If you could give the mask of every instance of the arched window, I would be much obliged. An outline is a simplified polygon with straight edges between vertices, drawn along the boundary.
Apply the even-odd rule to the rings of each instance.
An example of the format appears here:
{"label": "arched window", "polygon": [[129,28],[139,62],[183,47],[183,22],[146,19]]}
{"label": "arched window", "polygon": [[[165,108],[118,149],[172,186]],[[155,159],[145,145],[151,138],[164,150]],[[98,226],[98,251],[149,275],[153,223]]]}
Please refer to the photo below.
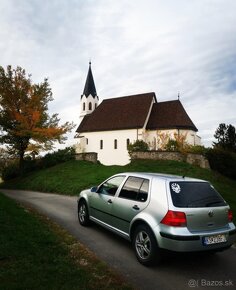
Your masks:
{"label": "arched window", "polygon": [[86,143],[88,146],[88,138],[86,138]]}
{"label": "arched window", "polygon": [[102,151],[103,147],[103,140],[100,140],[100,148]]}
{"label": "arched window", "polygon": [[85,111],[85,101],[83,104],[83,111]]}
{"label": "arched window", "polygon": [[117,149],[117,139],[115,139],[114,142],[114,149]]}
{"label": "arched window", "polygon": [[130,143],[130,139],[127,139],[126,142],[127,148]]}
{"label": "arched window", "polygon": [[95,103],[95,110],[97,107],[97,103]]}
{"label": "arched window", "polygon": [[89,110],[92,110],[92,104],[93,103],[89,102]]}

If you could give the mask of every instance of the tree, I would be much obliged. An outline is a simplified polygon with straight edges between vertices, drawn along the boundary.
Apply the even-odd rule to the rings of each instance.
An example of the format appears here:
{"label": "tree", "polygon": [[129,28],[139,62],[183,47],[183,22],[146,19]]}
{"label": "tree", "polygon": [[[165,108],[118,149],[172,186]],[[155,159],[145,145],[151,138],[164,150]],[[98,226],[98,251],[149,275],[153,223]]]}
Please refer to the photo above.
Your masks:
{"label": "tree", "polygon": [[214,147],[222,148],[222,149],[234,152],[236,152],[236,134],[235,127],[230,124],[231,125],[227,125],[223,123],[221,123],[217,129],[214,135],[218,142],[213,142]]}
{"label": "tree", "polygon": [[149,149],[149,147],[147,143],[142,140],[137,140],[133,143],[130,143],[127,147],[127,148],[129,152],[138,151],[148,151]]}
{"label": "tree", "polygon": [[1,133],[0,138],[0,143],[7,145],[8,152],[11,154],[15,154],[19,159],[19,165],[22,170],[24,155],[27,149],[33,143],[46,150],[52,149],[55,141],[62,143],[66,138],[64,135],[74,127],[74,124],[67,122],[62,125],[59,125],[59,121],[58,114],[49,115],[48,110],[48,103],[53,100],[51,90],[47,79],[38,84],[32,84],[31,75],[26,76],[25,70],[20,67],[13,69],[9,65],[6,70],[0,65],[0,129]]}

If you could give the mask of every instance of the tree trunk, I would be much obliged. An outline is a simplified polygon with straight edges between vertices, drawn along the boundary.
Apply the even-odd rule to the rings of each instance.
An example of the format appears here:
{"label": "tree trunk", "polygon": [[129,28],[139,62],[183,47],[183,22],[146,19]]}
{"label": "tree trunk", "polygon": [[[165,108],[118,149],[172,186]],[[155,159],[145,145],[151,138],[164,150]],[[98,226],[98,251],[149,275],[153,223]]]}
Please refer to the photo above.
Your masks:
{"label": "tree trunk", "polygon": [[24,150],[20,150],[19,155],[19,167],[20,175],[22,176],[24,172],[24,155],[25,151]]}
{"label": "tree trunk", "polygon": [[18,154],[19,152],[19,167],[20,175],[22,176],[24,173],[24,156],[26,149],[28,146],[29,142],[29,138],[25,138],[24,140],[23,137],[21,141],[20,139],[20,144]]}

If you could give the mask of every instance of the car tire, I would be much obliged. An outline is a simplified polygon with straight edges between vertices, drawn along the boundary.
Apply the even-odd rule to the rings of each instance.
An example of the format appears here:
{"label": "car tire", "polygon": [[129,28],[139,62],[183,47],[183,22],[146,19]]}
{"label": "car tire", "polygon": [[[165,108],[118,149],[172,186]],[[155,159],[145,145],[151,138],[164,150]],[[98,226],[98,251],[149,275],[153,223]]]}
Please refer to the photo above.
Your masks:
{"label": "car tire", "polygon": [[145,224],[141,224],[135,229],[132,241],[132,244],[137,258],[140,263],[146,266],[156,265],[156,264],[160,263],[162,256],[161,250],[159,248],[155,237],[153,233],[150,228],[146,225]]}
{"label": "car tire", "polygon": [[89,214],[87,205],[85,201],[83,200],[79,202],[78,207],[78,217],[79,223],[83,226],[89,226],[90,224]]}

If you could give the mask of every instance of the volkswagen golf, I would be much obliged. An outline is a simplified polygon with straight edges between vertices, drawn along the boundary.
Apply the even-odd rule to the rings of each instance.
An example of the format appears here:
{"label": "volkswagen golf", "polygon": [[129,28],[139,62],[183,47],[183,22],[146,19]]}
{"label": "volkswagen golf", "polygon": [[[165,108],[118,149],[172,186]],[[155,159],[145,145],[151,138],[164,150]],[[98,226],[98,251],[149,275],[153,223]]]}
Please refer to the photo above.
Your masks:
{"label": "volkswagen golf", "polygon": [[228,204],[208,181],[178,176],[149,173],[120,173],[109,178],[99,185],[90,189],[83,190],[80,194],[78,200],[78,215],[79,223],[83,226],[88,226],[91,221],[100,225],[131,241],[137,258],[140,263],[144,265],[150,265],[160,261],[164,250],[183,252],[193,252],[200,251],[213,252],[225,250],[231,246],[236,240],[236,230],[233,220],[233,214]]}

